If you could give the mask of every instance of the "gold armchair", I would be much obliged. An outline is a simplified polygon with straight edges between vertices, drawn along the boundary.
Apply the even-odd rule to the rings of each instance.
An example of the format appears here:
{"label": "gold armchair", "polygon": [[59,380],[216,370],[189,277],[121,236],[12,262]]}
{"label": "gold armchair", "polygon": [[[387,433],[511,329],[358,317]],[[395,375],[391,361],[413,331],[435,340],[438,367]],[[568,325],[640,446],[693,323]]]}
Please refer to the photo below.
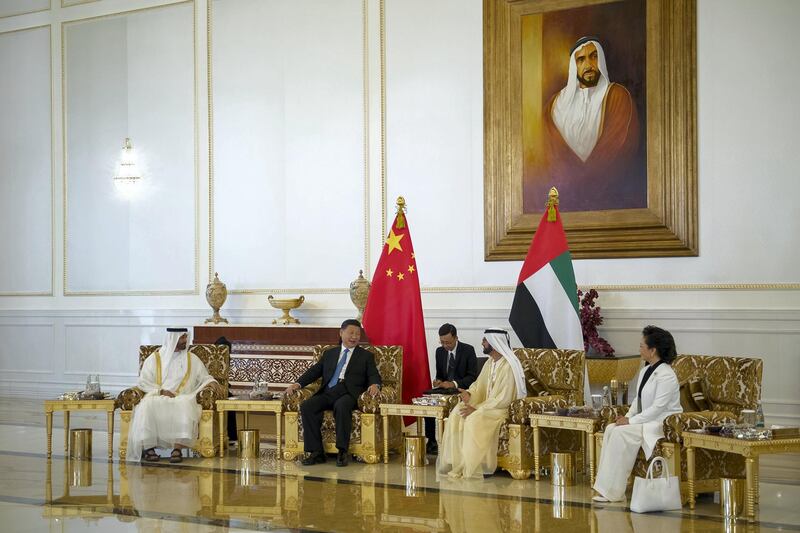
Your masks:
{"label": "gold armchair", "polygon": [[[513,351],[521,362],[525,372],[525,378],[528,385],[528,396],[514,401],[509,407],[507,420],[501,426],[498,450],[498,467],[508,471],[514,479],[529,479],[534,464],[533,455],[532,430],[530,424],[530,414],[553,410],[558,407],[565,407],[571,402],[583,404],[584,362],[584,352],[572,350],[518,348]],[[542,452],[578,450],[581,446],[581,439],[579,433],[552,429],[541,429],[540,433]],[[549,395],[537,396],[533,386],[536,381],[547,389]],[[459,400],[458,396],[454,396],[449,399],[449,412]]]}
{"label": "gold armchair", "polygon": [[[735,423],[742,409],[754,409],[760,397],[763,363],[761,359],[726,356],[679,355],[672,364],[680,383],[699,378],[710,409],[705,411],[685,412],[667,417],[664,421],[664,437],[657,444],[653,453],[667,459],[671,473],[678,473],[681,480],[681,491],[684,498],[688,495],[686,452],[682,445],[682,433],[687,430],[728,423]],[[719,491],[719,479],[723,477],[745,477],[745,464],[743,458],[738,455],[697,448],[695,452],[695,489],[697,493]],[[649,461],[644,457],[644,453],[641,449],[634,465],[632,476],[645,476]],[[602,432],[596,436],[597,457],[602,445]],[[624,415],[626,408],[618,413]]]}
{"label": "gold armchair", "polygon": [[[218,382],[209,384],[197,393],[196,398],[203,410],[199,424],[199,437],[193,449],[198,452],[204,457],[209,458],[216,455],[219,443],[215,444],[219,434],[215,426],[217,419],[215,415],[216,405],[216,400],[228,398],[228,379],[230,359],[229,349],[226,345],[194,344],[189,347],[189,351],[198,357],[205,365],[209,373]],[[127,447],[128,435],[134,407],[141,401],[145,393],[137,387],[133,387],[121,391],[116,400],[116,405],[120,412],[121,421],[119,459],[125,461],[127,454]],[[160,347],[160,345],[141,345],[139,351],[139,367],[140,371],[146,358]]]}
{"label": "gold armchair", "polygon": [[[357,456],[366,463],[377,463],[382,449],[382,418],[379,413],[380,403],[400,403],[402,396],[402,346],[383,346],[363,345],[362,347],[373,354],[383,383],[380,393],[374,397],[365,392],[359,397],[357,409],[352,412],[353,421],[349,452]],[[283,456],[284,460],[293,460],[304,452],[302,426],[299,420],[299,409],[301,403],[312,396],[321,387],[321,380],[318,380],[294,394],[284,398],[284,435]],[[335,440],[335,425],[332,411],[325,411],[322,427],[323,445],[327,453],[336,453]],[[397,449],[401,436],[401,421],[397,416],[390,419],[390,447]],[[336,346],[332,345],[314,346],[313,363],[317,362],[325,351]]]}

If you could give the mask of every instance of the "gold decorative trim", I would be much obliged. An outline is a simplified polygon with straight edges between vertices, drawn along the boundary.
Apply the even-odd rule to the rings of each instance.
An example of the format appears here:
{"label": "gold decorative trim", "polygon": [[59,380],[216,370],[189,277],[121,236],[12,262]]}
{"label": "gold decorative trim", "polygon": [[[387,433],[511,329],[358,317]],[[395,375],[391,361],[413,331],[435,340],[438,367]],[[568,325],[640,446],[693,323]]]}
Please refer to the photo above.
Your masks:
{"label": "gold decorative trim", "polygon": [[[4,15],[0,16],[0,20],[20,16],[26,15],[48,11],[52,9],[52,0],[48,1],[48,7],[30,11],[26,11]],[[4,33],[10,33],[8,32],[1,32]],[[12,31],[18,31],[17,29]],[[32,29],[31,27],[27,29]]]}
{"label": "gold decorative trim", "polygon": [[301,292],[311,294],[348,294],[350,289],[344,288],[274,288],[272,289],[268,288],[266,289],[248,289],[228,290],[229,294],[261,295],[264,294],[293,294]]}
{"label": "gold decorative trim", "polygon": [[368,17],[368,0],[362,0],[362,44],[363,56],[362,60],[363,92],[363,140],[364,168],[363,185],[364,191],[363,206],[364,216],[363,220],[364,226],[364,271],[369,274],[371,267],[370,242],[370,174],[369,139],[370,128],[369,119],[369,54],[368,31],[369,24]]}
{"label": "gold decorative trim", "polygon": [[[362,0],[362,70],[364,78],[363,83],[363,130],[364,186],[363,199],[364,221],[364,271],[370,273],[370,212],[369,131],[369,95],[368,0]],[[209,279],[214,278],[215,266],[214,244],[215,240],[214,221],[214,164],[213,103],[212,32],[213,25],[212,6],[213,0],[207,0],[207,60],[208,148],[209,202],[209,246],[208,267]],[[311,294],[349,294],[349,287],[340,288],[257,288],[229,289],[228,294],[292,294],[301,292]],[[385,213],[385,187],[383,187],[385,170],[385,158],[382,153],[382,191],[383,201],[382,212]],[[383,140],[384,121],[382,112],[381,116],[382,134]],[[381,66],[381,77],[383,81],[383,60]],[[380,91],[383,99],[384,90]]]}
{"label": "gold decorative trim", "polygon": [[[600,285],[578,285],[579,289],[585,290],[593,288],[599,291],[693,291],[716,290],[743,291],[774,290],[800,290],[800,283],[770,283],[766,284],[748,283],[739,283],[697,284],[685,283],[683,284],[640,284]],[[477,286],[455,287],[421,287],[421,293],[485,293],[512,292],[516,291],[516,286]]]}
{"label": "gold decorative trim", "polygon": [[380,120],[381,134],[380,136],[381,166],[381,243],[386,235],[387,196],[386,161],[386,31],[385,0],[380,0],[379,8],[380,12],[379,19],[380,45]]}
{"label": "gold decorative trim", "polygon": [[[55,292],[56,248],[55,250],[56,230],[55,222],[56,216],[55,205],[55,190],[56,186],[55,169],[55,161],[56,157],[55,150],[55,113],[53,83],[54,79],[52,65],[53,59],[52,46],[53,32],[50,24],[41,24],[35,26],[4,31],[0,32],[0,35],[5,35],[44,28],[48,28],[48,51],[50,98],[50,119],[51,133],[50,140],[51,174],[50,178],[51,190],[51,233],[50,237],[51,243],[51,257],[50,261],[51,275],[51,291],[0,291],[0,297],[47,297],[54,296]],[[1,18],[6,18],[18,15],[9,15]],[[29,12],[35,13],[43,10]]]}
{"label": "gold decorative trim", "polygon": [[[172,3],[121,11],[71,20],[65,20],[60,23],[61,37],[61,50],[62,156],[62,193],[62,197],[63,281],[62,293],[65,297],[82,296],[160,296],[193,295],[199,294],[199,175],[198,105],[197,84],[198,77],[197,46],[197,6],[195,0],[185,0]],[[192,4],[192,31],[194,102],[194,151],[195,167],[194,172],[195,204],[194,289],[176,290],[124,290],[102,291],[68,291],[68,187],[67,164],[66,77],[65,46],[65,29],[68,25],[124,16],[149,11],[178,6],[185,4]]]}

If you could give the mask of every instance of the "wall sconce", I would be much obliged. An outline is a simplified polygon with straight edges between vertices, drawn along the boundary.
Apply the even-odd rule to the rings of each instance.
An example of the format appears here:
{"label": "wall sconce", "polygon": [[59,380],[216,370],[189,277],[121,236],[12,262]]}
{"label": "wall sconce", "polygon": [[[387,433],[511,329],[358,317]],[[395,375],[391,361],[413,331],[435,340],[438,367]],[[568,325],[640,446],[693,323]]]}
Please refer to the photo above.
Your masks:
{"label": "wall sconce", "polygon": [[141,176],[136,164],[132,144],[130,139],[126,138],[124,142],[117,170],[113,178],[116,186],[122,190],[129,190],[137,184],[141,180]]}

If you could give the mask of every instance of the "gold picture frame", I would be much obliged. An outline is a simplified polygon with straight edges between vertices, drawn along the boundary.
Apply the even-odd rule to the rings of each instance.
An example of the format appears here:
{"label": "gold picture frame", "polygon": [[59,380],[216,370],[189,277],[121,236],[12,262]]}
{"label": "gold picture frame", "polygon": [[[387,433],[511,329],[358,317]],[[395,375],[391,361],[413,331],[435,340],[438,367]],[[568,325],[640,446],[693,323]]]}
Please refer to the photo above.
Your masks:
{"label": "gold picture frame", "polygon": [[[646,16],[646,124],[642,125],[646,133],[647,207],[643,208],[563,212],[562,218],[573,258],[600,258],[698,256],[696,95],[696,0],[644,0]],[[547,199],[541,198],[542,211],[536,213],[523,213],[522,188],[523,162],[521,102],[521,17],[525,15],[608,3],[620,0],[484,0],[484,124],[485,260],[490,261],[521,260],[525,257]]]}

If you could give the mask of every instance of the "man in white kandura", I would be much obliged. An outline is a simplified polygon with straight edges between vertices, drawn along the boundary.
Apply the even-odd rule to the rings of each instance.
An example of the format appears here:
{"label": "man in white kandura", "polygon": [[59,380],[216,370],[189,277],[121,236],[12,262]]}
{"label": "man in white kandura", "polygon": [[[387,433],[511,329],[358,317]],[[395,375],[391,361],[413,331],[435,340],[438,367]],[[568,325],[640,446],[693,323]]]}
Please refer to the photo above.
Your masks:
{"label": "man in white kandura", "polygon": [[198,391],[215,380],[211,377],[202,361],[196,356],[188,352],[188,330],[184,328],[168,328],[166,338],[160,349],[152,353],[143,363],[137,385],[146,394],[134,409],[129,435],[127,457],[132,460],[158,461],[159,457],[154,448],[172,448],[170,462],[177,463],[182,461],[182,448],[191,447],[198,437],[198,424],[202,410],[195,397]]}
{"label": "man in white kandura", "polygon": [[483,352],[491,358],[483,367],[476,381],[466,390],[460,389],[461,402],[448,417],[437,463],[437,472],[453,478],[483,478],[484,474],[492,475],[497,468],[497,452],[500,428],[507,416],[508,408],[513,400],[527,396],[522,365],[511,349],[508,332],[498,328],[484,330]]}

